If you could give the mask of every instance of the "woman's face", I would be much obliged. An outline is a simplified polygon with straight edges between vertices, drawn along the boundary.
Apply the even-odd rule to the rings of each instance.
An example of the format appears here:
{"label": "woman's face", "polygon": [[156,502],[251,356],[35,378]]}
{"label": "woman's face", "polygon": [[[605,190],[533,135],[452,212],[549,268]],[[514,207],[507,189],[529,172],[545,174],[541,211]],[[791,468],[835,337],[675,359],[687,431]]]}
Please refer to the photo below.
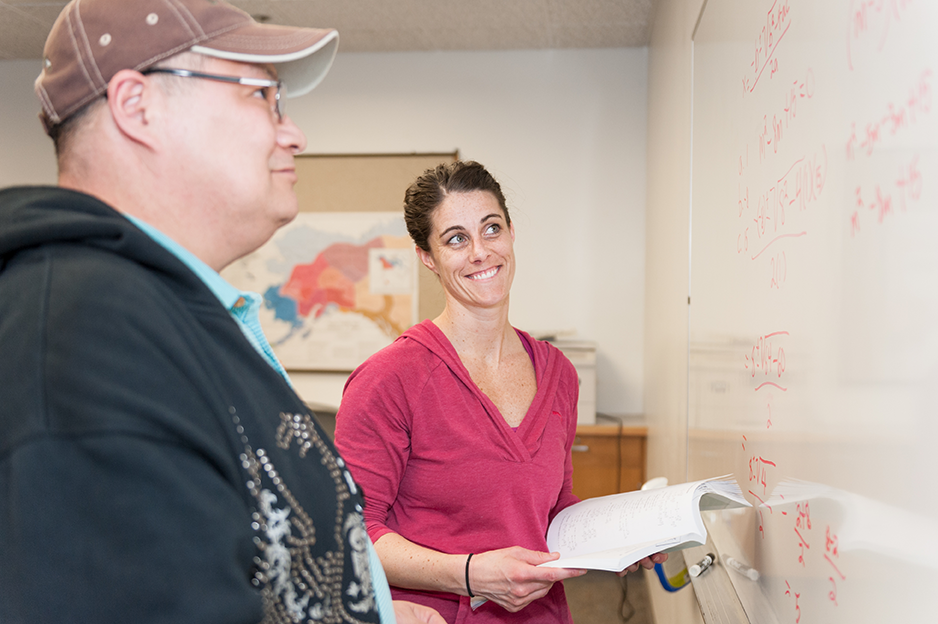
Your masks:
{"label": "woman's face", "polygon": [[439,277],[447,297],[448,304],[455,303],[467,308],[486,308],[507,303],[514,272],[513,242],[514,238],[513,227],[508,226],[503,212],[495,196],[487,191],[448,194],[431,216],[430,251],[417,250],[424,264]]}

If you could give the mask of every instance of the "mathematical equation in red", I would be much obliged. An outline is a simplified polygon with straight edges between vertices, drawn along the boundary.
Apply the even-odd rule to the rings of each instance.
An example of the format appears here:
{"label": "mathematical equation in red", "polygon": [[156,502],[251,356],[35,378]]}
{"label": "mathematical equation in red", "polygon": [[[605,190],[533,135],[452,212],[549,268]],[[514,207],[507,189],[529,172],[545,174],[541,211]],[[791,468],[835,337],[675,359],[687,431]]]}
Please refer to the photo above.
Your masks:
{"label": "mathematical equation in red", "polygon": [[785,582],[786,590],[783,595],[793,598],[794,602],[795,618],[795,623],[798,624],[801,618],[801,609],[799,605],[799,601],[802,594],[795,591],[787,580]]}
{"label": "mathematical equation in red", "polygon": [[924,69],[916,83],[908,89],[907,96],[903,99],[888,103],[886,109],[880,117],[862,124],[858,134],[857,122],[851,122],[851,130],[846,145],[846,158],[853,161],[859,155],[870,157],[878,145],[882,143],[887,136],[896,136],[901,131],[914,125],[930,113],[932,100],[930,83],[933,75],[931,69]]}
{"label": "mathematical equation in red", "polygon": [[848,66],[851,72],[854,68],[854,57],[857,52],[867,50],[878,54],[884,49],[893,23],[902,20],[908,12],[908,8],[913,4],[913,0],[851,0],[848,13],[849,24],[847,30],[847,56]]}
{"label": "mathematical equation in red", "polygon": [[745,355],[745,369],[750,372],[750,377],[760,382],[754,389],[758,391],[766,387],[773,387],[783,391],[788,389],[779,384],[786,369],[786,358],[784,348],[777,343],[784,341],[790,334],[786,331],[779,331],[766,334],[759,337],[753,345],[750,352]]}
{"label": "mathematical equation in red", "polygon": [[875,223],[881,224],[898,212],[905,212],[910,204],[919,201],[922,192],[923,178],[918,166],[919,155],[915,154],[908,165],[902,165],[893,181],[886,184],[877,183],[864,189],[862,185],[857,185],[855,189],[855,208],[850,217],[850,229],[851,237],[855,237],[862,232],[861,222],[868,220],[871,215],[875,219]]}
{"label": "mathematical equation in red", "polygon": [[[798,100],[813,98],[816,88],[813,70],[809,68],[806,72],[805,78],[793,80],[789,87],[783,95],[784,100],[780,109],[773,113],[771,119],[765,114],[757,126],[757,137],[755,142],[758,147],[757,154],[761,164],[769,154],[777,154],[780,146],[787,135],[798,115]],[[740,155],[738,172],[741,177],[749,163],[748,144],[745,154]]]}
{"label": "mathematical equation in red", "polygon": [[761,495],[756,493],[751,487],[749,493],[761,502],[765,506],[771,510],[764,500],[767,490],[767,485],[769,481],[769,472],[777,468],[777,464],[760,456],[752,456],[749,460],[749,482],[751,486],[755,482],[754,489],[759,490],[761,485]]}
{"label": "mathematical equation in red", "polygon": [[[756,260],[784,239],[807,236],[807,228],[797,219],[792,220],[792,210],[797,215],[805,212],[820,198],[825,186],[828,170],[827,148],[822,145],[820,151],[811,156],[798,158],[772,187],[759,194],[754,212],[751,208],[749,188],[740,185],[737,205],[738,217],[744,222],[736,240],[736,253],[752,261]],[[788,271],[788,257],[784,249],[774,249],[767,254],[769,273],[769,289],[780,289],[787,279]]]}
{"label": "mathematical equation in red", "polygon": [[[831,587],[828,593],[828,599],[835,607],[839,606],[837,598],[838,594],[838,583],[846,582],[847,578],[840,568],[838,545],[839,539],[828,524],[825,530],[825,548],[823,556],[826,563],[828,581]],[[798,512],[794,529],[800,548],[799,562],[805,567],[806,554],[810,546],[802,534],[811,532],[811,520],[809,503],[805,502],[798,505]],[[802,593],[795,591],[790,582],[786,579],[784,595],[793,600],[795,623],[800,622],[801,614],[800,600]]]}
{"label": "mathematical equation in red", "polygon": [[804,567],[806,566],[805,555],[807,550],[811,548],[804,535],[810,531],[811,527],[810,506],[808,501],[797,504],[797,512],[794,530],[800,550],[798,557],[798,562]]}
{"label": "mathematical equation in red", "polygon": [[754,40],[753,58],[750,64],[750,70],[742,77],[743,96],[753,92],[767,69],[771,78],[778,70],[778,60],[774,53],[791,24],[789,0],[776,0],[766,14],[765,23]]}

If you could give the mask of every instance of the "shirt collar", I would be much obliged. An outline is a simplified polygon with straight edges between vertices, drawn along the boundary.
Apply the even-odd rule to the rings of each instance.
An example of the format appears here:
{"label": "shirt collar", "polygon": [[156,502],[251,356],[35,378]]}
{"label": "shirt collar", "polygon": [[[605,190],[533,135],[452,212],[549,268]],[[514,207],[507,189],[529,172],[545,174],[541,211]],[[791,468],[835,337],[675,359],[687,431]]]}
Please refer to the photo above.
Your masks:
{"label": "shirt collar", "polygon": [[254,293],[242,292],[230,284],[217,272],[177,242],[153,226],[133,216],[124,214],[126,218],[168,251],[174,255],[199,277],[213,293],[228,311],[239,306],[239,302],[243,297],[248,304],[253,301],[255,297]]}

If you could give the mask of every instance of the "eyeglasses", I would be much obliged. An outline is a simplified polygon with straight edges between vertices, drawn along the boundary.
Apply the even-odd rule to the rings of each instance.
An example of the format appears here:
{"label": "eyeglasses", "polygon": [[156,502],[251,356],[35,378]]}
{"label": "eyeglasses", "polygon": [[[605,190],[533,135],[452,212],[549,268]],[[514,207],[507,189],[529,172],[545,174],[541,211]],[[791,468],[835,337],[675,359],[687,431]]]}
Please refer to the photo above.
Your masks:
{"label": "eyeglasses", "polygon": [[216,75],[183,69],[169,68],[151,68],[142,72],[143,74],[162,73],[182,77],[189,77],[250,86],[260,87],[265,98],[269,104],[272,111],[277,112],[278,120],[282,121],[285,115],[286,86],[282,81],[253,78]]}

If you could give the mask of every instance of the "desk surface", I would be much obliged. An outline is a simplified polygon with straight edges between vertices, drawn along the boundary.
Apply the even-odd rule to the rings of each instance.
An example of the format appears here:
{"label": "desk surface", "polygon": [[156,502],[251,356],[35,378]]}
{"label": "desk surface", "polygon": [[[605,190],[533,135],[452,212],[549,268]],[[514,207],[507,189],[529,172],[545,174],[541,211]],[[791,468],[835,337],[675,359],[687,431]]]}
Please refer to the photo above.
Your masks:
{"label": "desk surface", "polygon": [[577,426],[577,435],[607,436],[616,436],[620,435],[627,436],[647,436],[647,426],[631,425],[601,424],[582,424]]}

